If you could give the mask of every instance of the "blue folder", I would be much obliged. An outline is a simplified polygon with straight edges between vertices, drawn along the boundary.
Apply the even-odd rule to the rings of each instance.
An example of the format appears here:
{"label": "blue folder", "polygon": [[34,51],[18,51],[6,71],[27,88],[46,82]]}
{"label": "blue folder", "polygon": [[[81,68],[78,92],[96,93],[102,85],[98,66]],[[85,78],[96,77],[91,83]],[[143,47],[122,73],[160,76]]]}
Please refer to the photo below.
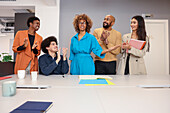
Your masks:
{"label": "blue folder", "polygon": [[92,80],[80,80],[79,84],[108,84],[106,80],[104,79],[96,79]]}
{"label": "blue folder", "polygon": [[16,109],[11,112],[9,113],[43,113],[43,112],[35,110],[22,110]]}
{"label": "blue folder", "polygon": [[47,111],[52,105],[52,102],[44,102],[32,101],[28,101],[26,102],[17,108],[10,112],[11,113],[43,113]]}

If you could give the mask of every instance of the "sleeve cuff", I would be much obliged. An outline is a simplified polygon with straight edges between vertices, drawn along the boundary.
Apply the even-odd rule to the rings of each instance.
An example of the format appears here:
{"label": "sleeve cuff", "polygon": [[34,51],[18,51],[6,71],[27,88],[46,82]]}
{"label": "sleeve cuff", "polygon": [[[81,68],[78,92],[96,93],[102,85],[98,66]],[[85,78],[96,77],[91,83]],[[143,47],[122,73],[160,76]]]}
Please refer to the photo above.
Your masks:
{"label": "sleeve cuff", "polygon": [[33,48],[33,53],[36,54],[38,54],[38,50],[35,48],[34,50]]}
{"label": "sleeve cuff", "polygon": [[129,51],[128,49],[128,53],[132,53],[133,52],[135,48],[131,47],[131,48]]}
{"label": "sleeve cuff", "polygon": [[98,55],[96,55],[102,59],[105,57],[106,53],[105,54],[101,54],[103,50],[100,50]]}
{"label": "sleeve cuff", "polygon": [[73,57],[69,57],[69,60],[73,60]]}
{"label": "sleeve cuff", "polygon": [[17,50],[18,51],[24,50],[25,49],[24,44],[23,45],[18,47]]}

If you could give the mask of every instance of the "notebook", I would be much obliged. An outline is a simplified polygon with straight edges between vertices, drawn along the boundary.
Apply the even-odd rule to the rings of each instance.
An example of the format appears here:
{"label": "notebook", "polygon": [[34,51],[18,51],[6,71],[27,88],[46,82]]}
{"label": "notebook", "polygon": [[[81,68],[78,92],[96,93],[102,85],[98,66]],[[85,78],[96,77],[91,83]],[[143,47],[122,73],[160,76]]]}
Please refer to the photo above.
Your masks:
{"label": "notebook", "polygon": [[[146,43],[146,41],[143,41],[134,39],[130,39],[129,44],[130,45],[135,48],[141,50],[142,50]],[[126,52],[128,53],[128,48]]]}
{"label": "notebook", "polygon": [[47,102],[33,101],[28,101],[26,102],[17,108],[10,112],[11,113],[45,113],[51,108],[52,104],[52,102]]}
{"label": "notebook", "polygon": [[11,112],[9,113],[42,113],[44,112],[32,110],[22,110],[16,109]]}

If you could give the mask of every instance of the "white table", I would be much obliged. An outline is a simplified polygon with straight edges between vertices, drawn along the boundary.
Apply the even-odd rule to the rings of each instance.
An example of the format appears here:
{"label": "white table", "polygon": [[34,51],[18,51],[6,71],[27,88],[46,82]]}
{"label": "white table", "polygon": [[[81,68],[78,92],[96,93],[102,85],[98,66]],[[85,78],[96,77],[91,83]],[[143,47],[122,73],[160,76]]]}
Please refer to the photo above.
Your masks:
{"label": "white table", "polygon": [[[170,88],[145,88],[135,87],[138,85],[165,85],[170,84],[170,75],[150,76],[146,76],[142,75],[138,76],[122,76],[118,75],[110,76],[114,79],[110,80],[117,85],[110,86],[87,86],[78,84],[79,80],[78,81],[78,76],[66,75],[65,77],[54,75],[50,76],[46,76],[40,75],[37,82],[31,81],[29,75],[23,80],[19,80],[14,76],[13,78],[0,81],[0,85],[4,81],[12,80],[16,80],[18,85],[50,85],[52,88],[44,89],[17,89],[17,94],[12,97],[4,97],[0,96],[0,107],[1,113],[7,113],[25,102],[29,100],[46,101],[53,101],[53,107],[47,113],[170,113]],[[1,85],[0,88],[1,91]]]}

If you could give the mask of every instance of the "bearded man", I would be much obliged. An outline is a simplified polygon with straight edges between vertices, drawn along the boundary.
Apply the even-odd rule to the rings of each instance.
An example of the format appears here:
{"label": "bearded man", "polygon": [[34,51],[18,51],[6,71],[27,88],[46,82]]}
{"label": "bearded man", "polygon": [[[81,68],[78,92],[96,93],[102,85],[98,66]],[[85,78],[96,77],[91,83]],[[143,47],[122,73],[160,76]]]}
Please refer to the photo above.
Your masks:
{"label": "bearded man", "polygon": [[[96,38],[103,50],[104,50],[117,45],[121,45],[122,42],[121,37],[121,33],[113,29],[112,27],[115,23],[115,17],[114,17],[111,15],[106,15],[103,22],[103,28],[98,28],[94,30],[93,34]],[[116,57],[120,52],[121,47],[120,49],[120,47],[116,49],[107,53],[106,54],[104,58],[102,59],[97,56],[95,56],[95,74],[98,75],[115,75],[116,73],[116,63],[117,59]]]}

